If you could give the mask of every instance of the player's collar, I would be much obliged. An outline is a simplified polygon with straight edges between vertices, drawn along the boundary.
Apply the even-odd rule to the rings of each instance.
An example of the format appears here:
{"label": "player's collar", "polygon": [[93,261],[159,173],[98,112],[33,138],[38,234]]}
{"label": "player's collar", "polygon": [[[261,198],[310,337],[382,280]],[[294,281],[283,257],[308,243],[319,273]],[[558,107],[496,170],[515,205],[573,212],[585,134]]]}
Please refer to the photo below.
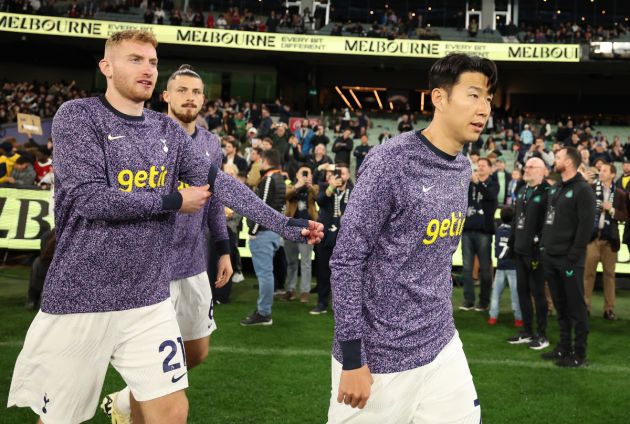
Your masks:
{"label": "player's collar", "polygon": [[102,104],[109,110],[116,115],[126,120],[131,121],[144,121],[144,113],[140,116],[134,116],[125,114],[114,108],[108,101],[105,96],[106,95],[101,95],[98,97]]}

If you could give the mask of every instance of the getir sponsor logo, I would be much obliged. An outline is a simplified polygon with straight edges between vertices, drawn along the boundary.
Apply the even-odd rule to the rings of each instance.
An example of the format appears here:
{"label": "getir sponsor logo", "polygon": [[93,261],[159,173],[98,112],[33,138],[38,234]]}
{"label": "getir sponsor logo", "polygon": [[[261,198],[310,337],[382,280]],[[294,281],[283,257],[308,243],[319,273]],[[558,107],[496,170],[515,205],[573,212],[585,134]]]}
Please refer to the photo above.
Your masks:
{"label": "getir sponsor logo", "polygon": [[152,166],[148,171],[140,170],[134,173],[133,171],[128,169],[120,171],[118,174],[117,179],[119,185],[119,189],[126,192],[131,192],[135,188],[142,188],[146,187],[155,188],[164,187],[167,171],[164,166],[160,166],[159,170],[156,166]]}
{"label": "getir sponsor logo", "polygon": [[442,220],[434,219],[430,220],[428,224],[422,241],[424,245],[431,245],[439,238],[453,237],[460,236],[463,230],[464,221],[462,212],[453,212],[450,217]]}

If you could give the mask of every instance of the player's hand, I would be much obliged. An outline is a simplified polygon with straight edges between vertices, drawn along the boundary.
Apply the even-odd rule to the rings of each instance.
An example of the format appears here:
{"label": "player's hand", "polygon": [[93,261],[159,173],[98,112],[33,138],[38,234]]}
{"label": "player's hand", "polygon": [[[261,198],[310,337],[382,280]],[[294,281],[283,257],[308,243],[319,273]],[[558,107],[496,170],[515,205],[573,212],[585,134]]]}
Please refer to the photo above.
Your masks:
{"label": "player's hand", "polygon": [[226,285],[229,281],[233,273],[233,269],[231,263],[230,254],[226,254],[221,256],[218,260],[217,276],[217,280],[215,283],[215,288],[220,288]]}
{"label": "player's hand", "polygon": [[366,364],[360,368],[353,370],[343,370],[341,375],[337,400],[338,403],[344,402],[346,405],[350,405],[353,409],[357,407],[360,409],[364,408],[371,393],[371,387],[373,380],[368,365]]}
{"label": "player's hand", "polygon": [[301,235],[307,239],[308,244],[314,245],[320,243],[324,236],[323,229],[324,229],[323,224],[313,221],[309,220],[309,227],[302,230]]}
{"label": "player's hand", "polygon": [[209,185],[198,187],[190,187],[183,189],[179,191],[182,197],[182,205],[179,211],[183,213],[192,213],[196,212],[202,208],[211,196],[211,192],[209,192]]}

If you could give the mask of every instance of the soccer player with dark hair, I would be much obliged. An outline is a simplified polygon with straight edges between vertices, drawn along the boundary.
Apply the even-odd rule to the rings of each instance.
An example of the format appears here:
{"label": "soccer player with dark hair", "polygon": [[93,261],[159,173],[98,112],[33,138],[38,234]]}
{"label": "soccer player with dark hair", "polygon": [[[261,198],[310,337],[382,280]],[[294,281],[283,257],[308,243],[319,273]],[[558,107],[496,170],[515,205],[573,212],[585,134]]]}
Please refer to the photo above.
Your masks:
{"label": "soccer player with dark hair", "polygon": [[472,172],[468,159],[461,154],[463,146],[478,139],[488,119],[497,82],[497,68],[491,60],[461,54],[450,54],[436,62],[430,69],[429,81],[435,113],[430,126],[420,131],[403,133],[372,149],[362,165],[354,191],[346,210],[331,262],[335,325],[332,367],[332,394],[328,416],[329,423],[440,422],[477,424],[480,420],[479,402],[460,339],[454,325],[452,310],[452,256],[459,242],[467,209],[467,194]]}
{"label": "soccer player with dark hair", "polygon": [[[320,226],[312,222],[291,220],[262,204],[249,189],[218,170],[217,166],[194,146],[185,130],[170,118],[160,113],[144,109],[144,102],[151,97],[157,78],[156,39],[149,31],[127,30],[113,35],[106,41],[104,58],[98,64],[108,83],[105,96],[69,101],[61,106],[53,121],[52,135],[55,145],[55,211],[57,246],[44,286],[41,309],[30,326],[21,353],[17,359],[7,405],[29,407],[47,423],[79,423],[90,419],[94,414],[108,365],[112,364],[125,380],[140,407],[132,417],[135,423],[186,423],[189,404],[184,391],[188,384],[183,342],[169,293],[169,285],[172,275],[172,242],[177,212],[192,213],[204,207],[211,194],[223,203],[294,240],[317,242],[322,236]],[[179,180],[192,186],[177,191]]]}
{"label": "soccer player with dark hair", "polygon": [[[544,227],[542,233],[542,256],[545,278],[549,285],[556,310],[560,331],[560,339],[553,351],[543,354],[544,359],[555,360],[558,366],[567,367],[580,367],[586,365],[586,354],[588,330],[588,322],[587,309],[584,298],[584,268],[587,245],[591,239],[595,220],[596,200],[592,188],[578,171],[581,161],[581,156],[575,147],[566,147],[556,152],[554,169],[562,178],[562,182],[550,189]],[[572,338],[573,329],[576,335]]]}

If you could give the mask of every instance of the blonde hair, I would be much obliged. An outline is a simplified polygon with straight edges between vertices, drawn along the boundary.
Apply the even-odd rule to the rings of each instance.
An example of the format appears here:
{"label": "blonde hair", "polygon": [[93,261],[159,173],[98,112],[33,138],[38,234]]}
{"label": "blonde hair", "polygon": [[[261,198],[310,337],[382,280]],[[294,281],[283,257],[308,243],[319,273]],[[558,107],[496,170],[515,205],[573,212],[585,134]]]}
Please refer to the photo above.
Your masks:
{"label": "blonde hair", "polygon": [[119,45],[125,41],[134,41],[138,42],[151,44],[155,49],[158,44],[157,40],[152,32],[145,30],[129,29],[112,34],[107,40],[105,44],[105,50],[112,47]]}
{"label": "blonde hair", "polygon": [[227,164],[223,164],[223,171],[227,174],[233,173],[234,176],[238,176],[238,169],[234,164],[230,164],[226,163]]}

